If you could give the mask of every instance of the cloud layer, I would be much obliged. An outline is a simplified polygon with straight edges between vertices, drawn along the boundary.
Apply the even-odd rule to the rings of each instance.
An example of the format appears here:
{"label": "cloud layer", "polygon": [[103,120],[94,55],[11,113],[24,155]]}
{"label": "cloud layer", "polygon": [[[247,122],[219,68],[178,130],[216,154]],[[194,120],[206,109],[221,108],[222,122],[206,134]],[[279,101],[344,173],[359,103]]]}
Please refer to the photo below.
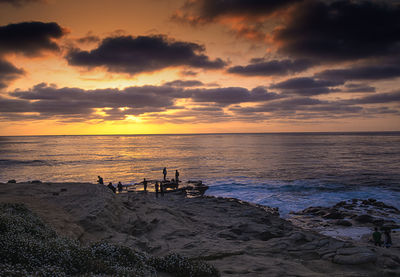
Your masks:
{"label": "cloud layer", "polygon": [[230,67],[227,71],[231,73],[247,76],[280,76],[289,75],[300,72],[304,71],[312,67],[315,64],[309,60],[302,59],[298,60],[291,60],[287,59],[283,60],[272,60],[268,61],[260,60],[262,61],[257,60],[245,66],[236,66]]}
{"label": "cloud layer", "polygon": [[[35,56],[39,55],[44,51],[57,51],[60,49],[58,44],[54,40],[61,38],[66,32],[56,23],[30,22],[24,22],[20,23],[0,26],[0,89],[6,88],[11,81],[20,77],[25,73],[23,70],[16,67],[3,58],[8,54],[22,54],[26,56]],[[9,1],[11,2],[20,3],[19,1]]]}
{"label": "cloud layer", "polygon": [[145,72],[151,72],[170,67],[187,66],[195,68],[214,69],[218,69],[225,66],[225,62],[220,59],[212,60],[204,54],[204,47],[195,43],[176,41],[169,39],[164,36],[141,36],[137,37],[127,36],[121,36],[117,37],[110,37],[103,40],[97,48],[90,51],[84,51],[77,49],[71,50],[67,56],[68,64],[76,66],[82,66],[90,68],[99,67],[104,67],[111,72],[119,72],[133,74]]}
{"label": "cloud layer", "polygon": [[59,51],[59,45],[54,40],[62,37],[66,33],[58,24],[53,22],[49,23],[37,22],[23,22],[21,23],[0,26],[0,54],[13,53],[20,53],[29,56],[37,55],[46,50],[51,51]]}
{"label": "cloud layer", "polygon": [[[381,114],[400,115],[400,92],[391,92],[369,95],[343,100],[324,100],[302,95],[279,94],[267,91],[264,87],[257,87],[251,90],[239,87],[230,87],[210,89],[204,88],[183,88],[166,85],[130,87],[123,89],[105,89],[87,90],[66,87],[60,88],[43,84],[39,84],[26,91],[15,91],[9,94],[14,99],[0,97],[0,117],[4,120],[55,119],[61,121],[84,122],[94,120],[107,121],[124,120],[132,116],[138,116],[148,122],[172,122],[176,123],[189,122],[214,122],[233,121],[260,122],[268,120],[277,119],[307,120],[315,118],[337,118],[375,116]],[[304,83],[303,87],[313,87],[327,86],[331,84],[310,80],[294,80],[297,82]],[[291,89],[293,84],[289,83],[274,85],[281,88]]]}
{"label": "cloud layer", "polygon": [[21,69],[15,67],[15,66],[8,62],[0,59],[0,89],[7,87],[8,83],[11,81],[24,75],[24,71]]}

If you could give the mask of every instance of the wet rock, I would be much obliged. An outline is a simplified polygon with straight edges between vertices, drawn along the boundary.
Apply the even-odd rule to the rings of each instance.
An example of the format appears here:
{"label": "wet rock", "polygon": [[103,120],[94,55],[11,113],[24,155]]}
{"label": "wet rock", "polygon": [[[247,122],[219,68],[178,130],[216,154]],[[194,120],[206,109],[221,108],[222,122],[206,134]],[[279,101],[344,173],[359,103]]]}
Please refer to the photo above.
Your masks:
{"label": "wet rock", "polygon": [[16,180],[14,179],[10,180],[6,183],[10,183],[8,184],[12,183],[16,183]]}
{"label": "wet rock", "polygon": [[362,204],[365,205],[370,205],[370,202],[367,200],[362,200]]}
{"label": "wet rock", "polygon": [[315,214],[321,211],[321,209],[324,209],[321,207],[310,207],[303,210],[304,215],[305,214]]}
{"label": "wet rock", "polygon": [[323,218],[330,219],[343,219],[345,217],[344,214],[338,211],[333,211],[323,216]]}
{"label": "wet rock", "polygon": [[342,207],[346,205],[348,203],[345,201],[342,201],[338,202],[336,205],[335,203],[335,207]]}
{"label": "wet rock", "polygon": [[336,225],[345,226],[352,226],[352,223],[350,221],[342,219],[340,219],[335,222]]}
{"label": "wet rock", "polygon": [[375,218],[369,215],[364,214],[362,215],[357,216],[353,219],[356,221],[360,223],[374,223],[372,222],[376,219]]}
{"label": "wet rock", "polygon": [[33,184],[39,184],[43,183],[39,180],[34,180],[29,183]]}

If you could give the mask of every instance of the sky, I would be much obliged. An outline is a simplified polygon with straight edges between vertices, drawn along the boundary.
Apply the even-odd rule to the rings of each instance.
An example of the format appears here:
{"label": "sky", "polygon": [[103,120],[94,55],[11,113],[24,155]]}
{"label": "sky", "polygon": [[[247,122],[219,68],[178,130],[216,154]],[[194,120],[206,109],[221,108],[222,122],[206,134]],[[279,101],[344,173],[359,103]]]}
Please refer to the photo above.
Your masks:
{"label": "sky", "polygon": [[298,0],[124,0],[0,0],[0,135],[145,134],[272,132],[400,131],[400,1]]}

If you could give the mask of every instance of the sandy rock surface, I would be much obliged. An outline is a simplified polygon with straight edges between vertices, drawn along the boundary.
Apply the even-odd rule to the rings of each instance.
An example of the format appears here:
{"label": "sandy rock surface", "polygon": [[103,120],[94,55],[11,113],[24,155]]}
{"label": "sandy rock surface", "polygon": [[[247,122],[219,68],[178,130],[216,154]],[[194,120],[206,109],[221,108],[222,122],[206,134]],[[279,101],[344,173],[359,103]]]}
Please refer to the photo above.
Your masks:
{"label": "sandy rock surface", "polygon": [[156,198],[154,193],[135,192],[115,194],[102,185],[73,183],[46,183],[36,184],[18,183],[16,184],[0,184],[0,202],[23,202],[62,235],[78,239],[84,243],[101,240],[118,243],[141,249],[155,255],[164,255],[170,252],[177,252],[190,257],[201,257],[217,267],[223,276],[400,276],[400,249],[396,244],[390,249],[376,247],[366,242],[353,242],[343,241],[298,227],[272,213],[269,209],[236,200],[211,197],[186,199],[183,195],[169,194]]}

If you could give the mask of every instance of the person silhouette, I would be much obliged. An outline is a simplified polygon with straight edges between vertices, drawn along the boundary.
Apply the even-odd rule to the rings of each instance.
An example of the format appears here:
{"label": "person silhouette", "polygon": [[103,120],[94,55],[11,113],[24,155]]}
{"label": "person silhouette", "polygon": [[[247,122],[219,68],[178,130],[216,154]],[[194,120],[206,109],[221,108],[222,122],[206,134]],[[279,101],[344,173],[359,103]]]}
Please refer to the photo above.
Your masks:
{"label": "person silhouette", "polygon": [[164,167],[163,172],[163,177],[164,181],[166,181],[167,171],[166,167]]}
{"label": "person silhouette", "polygon": [[377,227],[375,227],[375,230],[372,235],[375,245],[376,246],[380,246],[382,245],[381,236],[382,236],[381,232],[379,232]]}
{"label": "person silhouette", "polygon": [[144,191],[147,192],[147,180],[144,178],[143,182],[141,183],[143,183]]}
{"label": "person silhouette", "polygon": [[116,189],[112,183],[113,182],[108,182],[110,183],[106,186],[109,188],[115,193],[116,193]]}
{"label": "person silhouette", "polygon": [[384,232],[384,246],[387,248],[391,247],[392,244],[391,231],[388,227]]}
{"label": "person silhouette", "polygon": [[120,182],[118,182],[117,186],[119,194],[120,193],[121,193],[123,189],[122,183]]}
{"label": "person silhouette", "polygon": [[104,182],[102,177],[98,176],[98,180],[97,181],[100,185],[104,185]]}
{"label": "person silhouette", "polygon": [[178,170],[176,170],[175,175],[175,181],[178,186],[179,184],[179,174]]}
{"label": "person silhouette", "polygon": [[159,184],[160,183],[156,182],[155,187],[156,196],[158,199],[159,188]]}

